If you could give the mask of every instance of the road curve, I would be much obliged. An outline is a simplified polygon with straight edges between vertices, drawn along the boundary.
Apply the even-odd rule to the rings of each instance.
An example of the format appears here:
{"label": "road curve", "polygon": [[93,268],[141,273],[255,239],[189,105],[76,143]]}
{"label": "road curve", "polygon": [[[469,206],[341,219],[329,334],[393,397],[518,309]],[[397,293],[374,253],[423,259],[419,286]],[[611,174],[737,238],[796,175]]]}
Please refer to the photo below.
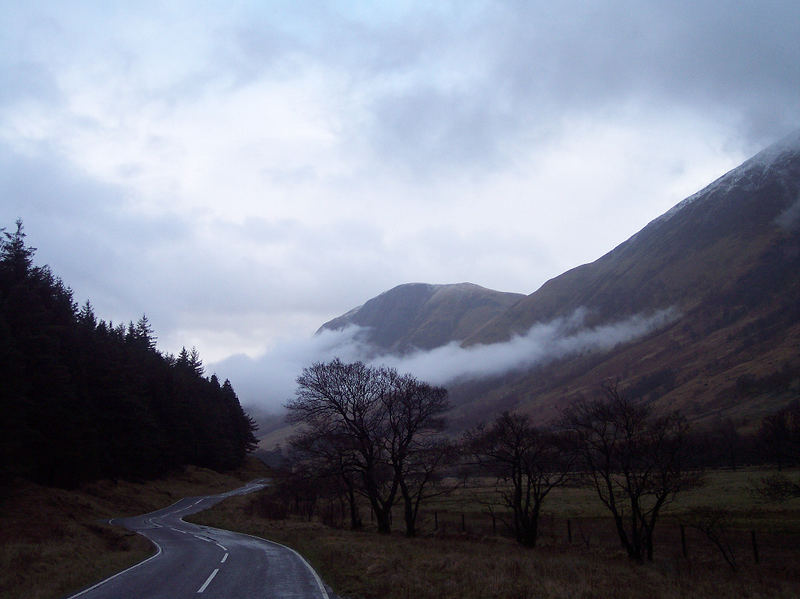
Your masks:
{"label": "road curve", "polygon": [[182,518],[210,507],[227,497],[251,492],[264,487],[263,482],[255,481],[241,488],[218,495],[185,498],[166,508],[136,517],[113,519],[111,523],[121,525],[148,538],[156,547],[156,554],[130,568],[73,595],[67,599],[180,599],[184,598],[207,599],[257,599],[262,598],[329,599],[322,581],[308,563],[294,550],[273,542],[243,534],[186,523]]}

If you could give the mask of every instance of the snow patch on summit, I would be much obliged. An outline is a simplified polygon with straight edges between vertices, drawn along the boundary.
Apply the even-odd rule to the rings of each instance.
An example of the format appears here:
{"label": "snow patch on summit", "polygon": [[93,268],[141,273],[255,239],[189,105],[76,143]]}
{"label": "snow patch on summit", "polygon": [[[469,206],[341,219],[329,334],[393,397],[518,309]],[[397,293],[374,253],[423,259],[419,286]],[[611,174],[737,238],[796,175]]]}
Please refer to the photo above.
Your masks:
{"label": "snow patch on summit", "polygon": [[[748,178],[752,181],[763,176],[772,169],[779,166],[781,159],[787,155],[800,153],[800,128],[755,155],[737,167],[720,177],[704,188],[683,200],[659,217],[653,220],[648,226],[666,222],[689,205],[713,192],[724,192],[744,183],[743,179]],[[794,206],[787,211],[792,211]]]}

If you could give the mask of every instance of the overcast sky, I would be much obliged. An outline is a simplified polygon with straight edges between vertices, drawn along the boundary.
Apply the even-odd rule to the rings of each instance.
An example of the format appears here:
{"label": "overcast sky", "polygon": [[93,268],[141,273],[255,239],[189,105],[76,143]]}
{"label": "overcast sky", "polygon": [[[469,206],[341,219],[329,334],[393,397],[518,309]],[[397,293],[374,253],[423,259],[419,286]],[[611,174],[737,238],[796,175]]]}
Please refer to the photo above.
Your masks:
{"label": "overcast sky", "polygon": [[39,264],[47,264],[72,287],[79,304],[90,298],[99,317],[121,323],[148,314],[165,352],[195,345],[207,364],[241,352],[253,358],[312,335],[323,322],[398,284],[471,282],[499,290],[529,293],[566,269],[598,258],[662,213],[771,142],[800,127],[800,2],[789,1],[539,2],[227,2],[0,2],[0,225],[9,228],[21,216]]}

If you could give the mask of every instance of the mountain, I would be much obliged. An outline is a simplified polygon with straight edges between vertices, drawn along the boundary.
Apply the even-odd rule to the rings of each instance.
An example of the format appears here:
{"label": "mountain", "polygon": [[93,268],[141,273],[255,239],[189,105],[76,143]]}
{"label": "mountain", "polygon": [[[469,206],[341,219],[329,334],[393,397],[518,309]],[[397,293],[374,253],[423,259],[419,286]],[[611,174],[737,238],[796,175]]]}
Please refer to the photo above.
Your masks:
{"label": "mountain", "polygon": [[521,294],[494,291],[469,283],[438,285],[419,283],[402,284],[383,293],[360,306],[322,325],[317,333],[326,330],[340,330],[353,325],[365,328],[363,340],[383,353],[404,353],[412,349],[431,349],[455,341],[462,341],[491,320],[500,315],[525,296]]}
{"label": "mountain", "polygon": [[763,151],[682,202],[597,261],[573,269],[553,279],[469,336],[463,344],[470,346],[503,342],[528,330],[532,326],[574,313],[579,308],[587,310],[586,326],[597,326],[664,309],[672,309],[680,316],[666,327],[602,354],[580,355],[479,385],[459,385],[455,394],[462,397],[462,417],[471,418],[476,413],[517,407],[546,419],[567,401],[596,392],[598,382],[608,377],[620,377],[632,392],[665,407],[678,407],[695,420],[730,417],[744,423],[800,396],[800,202],[800,131]]}

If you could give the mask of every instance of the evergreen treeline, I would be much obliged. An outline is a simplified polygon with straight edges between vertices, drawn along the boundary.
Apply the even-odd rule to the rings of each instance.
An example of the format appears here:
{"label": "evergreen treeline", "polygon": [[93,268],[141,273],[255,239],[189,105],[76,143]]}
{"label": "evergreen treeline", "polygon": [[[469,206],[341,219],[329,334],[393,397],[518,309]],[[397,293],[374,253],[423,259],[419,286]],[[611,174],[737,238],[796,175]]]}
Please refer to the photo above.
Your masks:
{"label": "evergreen treeline", "polygon": [[205,379],[198,352],[183,350],[177,357],[160,353],[156,348],[156,338],[146,316],[126,326],[98,321],[88,301],[79,309],[69,288],[45,266],[33,266],[34,248],[26,247],[21,220],[13,233],[1,230],[0,249],[0,458],[3,478],[24,477],[46,485],[69,486],[104,477],[152,478],[187,463],[220,470],[237,467],[256,446],[254,421],[243,411],[229,380],[221,384],[215,375]]}

